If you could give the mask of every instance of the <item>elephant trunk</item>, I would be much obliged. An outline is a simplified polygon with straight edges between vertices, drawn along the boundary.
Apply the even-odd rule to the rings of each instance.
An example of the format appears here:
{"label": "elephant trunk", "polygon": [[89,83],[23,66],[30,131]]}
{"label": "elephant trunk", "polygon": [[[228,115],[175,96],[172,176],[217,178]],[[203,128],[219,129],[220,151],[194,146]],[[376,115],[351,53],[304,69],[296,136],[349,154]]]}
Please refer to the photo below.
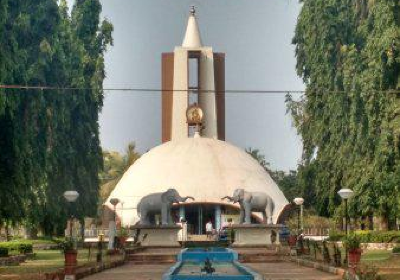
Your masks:
{"label": "elephant trunk", "polygon": [[178,199],[179,202],[184,202],[189,199],[192,199],[194,202],[195,199],[194,198],[190,196],[182,197],[179,196]]}
{"label": "elephant trunk", "polygon": [[227,199],[231,202],[235,202],[236,204],[237,200],[236,202],[234,198],[229,196],[224,196],[226,197],[221,198],[221,200],[226,199]]}

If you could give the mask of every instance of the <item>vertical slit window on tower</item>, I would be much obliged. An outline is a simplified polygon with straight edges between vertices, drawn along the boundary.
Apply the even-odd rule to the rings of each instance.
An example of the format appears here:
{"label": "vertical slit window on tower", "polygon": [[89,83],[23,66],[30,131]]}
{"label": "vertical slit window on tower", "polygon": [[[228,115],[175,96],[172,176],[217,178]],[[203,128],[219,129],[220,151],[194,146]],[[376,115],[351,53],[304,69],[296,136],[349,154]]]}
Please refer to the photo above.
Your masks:
{"label": "vertical slit window on tower", "polygon": [[188,86],[189,92],[188,96],[189,100],[189,106],[195,103],[199,104],[198,103],[198,97],[200,85],[199,77],[200,79],[199,70],[199,56],[198,52],[189,52],[188,67]]}
{"label": "vertical slit window on tower", "polygon": [[[189,52],[188,65],[188,105],[190,106],[194,104],[199,104],[199,90],[200,86],[199,75],[199,56],[198,52]],[[191,137],[195,134],[196,128],[194,127],[189,126],[188,131],[188,136]]]}

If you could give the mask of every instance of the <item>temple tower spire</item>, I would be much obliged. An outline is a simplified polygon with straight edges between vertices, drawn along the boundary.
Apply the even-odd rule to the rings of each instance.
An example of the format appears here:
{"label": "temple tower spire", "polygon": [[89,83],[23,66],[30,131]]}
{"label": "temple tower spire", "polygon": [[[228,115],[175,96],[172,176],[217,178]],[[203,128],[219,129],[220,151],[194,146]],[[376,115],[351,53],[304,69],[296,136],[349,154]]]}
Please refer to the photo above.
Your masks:
{"label": "temple tower spire", "polygon": [[182,45],[175,47],[174,53],[162,53],[162,60],[162,141],[178,140],[194,136],[197,129],[187,122],[186,114],[188,109],[199,106],[204,114],[201,133],[202,137],[213,138],[225,140],[225,55],[222,53],[214,53],[211,47],[203,46],[197,21],[195,8],[192,7],[189,15],[185,34]]}
{"label": "temple tower spire", "polygon": [[192,5],[188,21],[185,36],[182,45],[182,47],[191,48],[197,48],[202,47],[202,43],[200,33],[195,14],[195,9]]}

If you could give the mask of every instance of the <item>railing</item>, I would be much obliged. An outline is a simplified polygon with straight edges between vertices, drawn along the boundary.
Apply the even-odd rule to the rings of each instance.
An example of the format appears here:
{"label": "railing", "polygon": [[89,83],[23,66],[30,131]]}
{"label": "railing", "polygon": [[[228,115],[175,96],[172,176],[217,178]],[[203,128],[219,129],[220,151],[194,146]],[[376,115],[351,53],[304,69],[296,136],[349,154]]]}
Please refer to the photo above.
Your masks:
{"label": "railing", "polygon": [[312,227],[308,228],[304,228],[303,230],[303,234],[306,236],[329,236],[329,228],[315,227]]}
{"label": "railing", "polygon": [[100,234],[104,236],[104,237],[108,237],[109,235],[109,229],[85,229],[84,236],[87,237],[98,237]]}
{"label": "railing", "polygon": [[298,257],[310,260],[325,263],[337,267],[343,266],[346,257],[345,254],[346,254],[341,243],[342,242],[313,241],[305,239],[297,241],[296,250],[297,248],[297,257]]}

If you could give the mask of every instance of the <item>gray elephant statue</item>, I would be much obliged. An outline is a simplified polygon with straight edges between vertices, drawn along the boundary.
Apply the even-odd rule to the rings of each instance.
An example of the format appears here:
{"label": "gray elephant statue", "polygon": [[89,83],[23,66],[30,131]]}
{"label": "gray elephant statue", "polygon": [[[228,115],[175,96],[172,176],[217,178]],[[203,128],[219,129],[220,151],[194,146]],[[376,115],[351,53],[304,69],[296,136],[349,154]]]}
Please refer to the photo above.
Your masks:
{"label": "gray elephant statue", "polygon": [[173,203],[185,202],[189,198],[193,200],[195,199],[189,196],[181,197],[178,192],[174,189],[168,189],[167,191],[158,193],[153,193],[143,197],[141,199],[137,206],[137,212],[140,218],[140,225],[151,225],[150,216],[161,212],[161,219],[162,225],[167,225],[172,223],[171,212],[170,214],[171,207]]}
{"label": "gray elephant statue", "polygon": [[272,216],[274,209],[274,203],[271,197],[265,193],[261,192],[249,192],[242,189],[236,189],[234,192],[232,197],[227,196],[220,199],[227,199],[234,203],[240,203],[240,220],[239,218],[241,224],[251,224],[251,212],[262,212],[263,218],[263,223],[272,223]]}

